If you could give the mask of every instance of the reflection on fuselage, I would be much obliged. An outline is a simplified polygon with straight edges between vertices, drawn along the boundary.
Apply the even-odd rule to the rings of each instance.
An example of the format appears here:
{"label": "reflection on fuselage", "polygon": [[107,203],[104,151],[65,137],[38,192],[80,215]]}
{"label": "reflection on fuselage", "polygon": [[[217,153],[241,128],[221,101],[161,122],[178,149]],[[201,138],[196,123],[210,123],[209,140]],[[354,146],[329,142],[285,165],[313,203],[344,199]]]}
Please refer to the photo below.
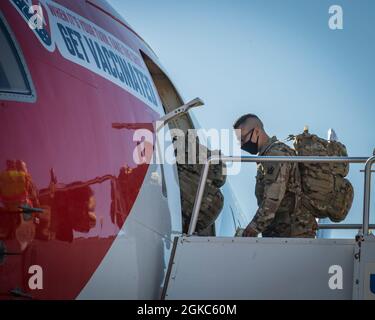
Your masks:
{"label": "reflection on fuselage", "polygon": [[121,229],[131,209],[127,196],[134,175],[142,174],[144,170],[137,170],[130,168],[126,165],[120,168],[118,176],[107,175],[84,182],[80,181],[64,184],[58,182],[54,169],[50,169],[50,183],[48,187],[40,190],[36,187],[24,161],[18,160],[8,160],[4,171],[0,172],[0,212],[1,216],[0,233],[0,240],[17,240],[22,252],[35,239],[44,241],[55,240],[70,242],[74,241],[74,231],[81,233],[87,233],[99,223],[103,224],[103,218],[97,221],[96,204],[96,198],[92,187],[109,181],[111,190],[110,221]]}

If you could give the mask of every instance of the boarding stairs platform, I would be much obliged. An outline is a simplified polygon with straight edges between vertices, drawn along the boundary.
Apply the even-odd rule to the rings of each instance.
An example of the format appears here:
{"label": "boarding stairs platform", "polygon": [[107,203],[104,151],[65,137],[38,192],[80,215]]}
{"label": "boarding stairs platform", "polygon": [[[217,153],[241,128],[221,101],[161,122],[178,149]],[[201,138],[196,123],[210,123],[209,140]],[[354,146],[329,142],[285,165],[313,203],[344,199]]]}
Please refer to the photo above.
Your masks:
{"label": "boarding stairs platform", "polygon": [[365,163],[363,223],[356,225],[337,224],[319,226],[326,229],[355,229],[360,230],[355,239],[304,239],[220,237],[205,237],[197,236],[195,231],[210,164],[219,159],[212,157],[208,160],[203,169],[188,234],[175,238],[161,299],[182,299],[186,300],[205,299],[211,300],[250,299],[330,299],[340,300],[361,299],[375,300],[375,237],[370,230],[375,227],[370,224],[371,167],[375,161],[375,157],[367,158],[332,157],[250,157],[220,157],[220,161],[231,162],[235,161],[248,162],[332,162]]}

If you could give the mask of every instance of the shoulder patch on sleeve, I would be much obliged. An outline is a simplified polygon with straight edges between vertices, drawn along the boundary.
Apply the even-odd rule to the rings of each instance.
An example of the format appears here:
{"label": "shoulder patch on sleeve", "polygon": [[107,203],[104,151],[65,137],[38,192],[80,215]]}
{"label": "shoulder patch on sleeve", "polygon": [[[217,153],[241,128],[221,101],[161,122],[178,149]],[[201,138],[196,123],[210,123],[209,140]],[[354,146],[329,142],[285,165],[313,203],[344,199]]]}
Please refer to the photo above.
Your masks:
{"label": "shoulder patch on sleeve", "polygon": [[273,166],[270,166],[268,169],[266,174],[272,175],[275,169]]}
{"label": "shoulder patch on sleeve", "polygon": [[264,174],[265,172],[264,180],[268,182],[273,182],[277,180],[280,170],[281,165],[279,164],[281,163],[268,163],[264,165]]}

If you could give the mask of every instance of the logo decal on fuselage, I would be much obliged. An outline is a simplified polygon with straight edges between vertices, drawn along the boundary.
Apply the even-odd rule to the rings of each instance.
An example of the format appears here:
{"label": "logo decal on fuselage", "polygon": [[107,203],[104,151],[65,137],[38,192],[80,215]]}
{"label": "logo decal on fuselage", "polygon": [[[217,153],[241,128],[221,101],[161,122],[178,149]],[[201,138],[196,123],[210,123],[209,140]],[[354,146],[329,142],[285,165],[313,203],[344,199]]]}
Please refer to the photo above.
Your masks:
{"label": "logo decal on fuselage", "polygon": [[32,0],[9,0],[12,4],[17,10],[23,18],[28,24],[30,28],[41,43],[48,51],[53,52],[55,49],[55,45],[52,39],[50,28],[49,30],[48,18],[45,7],[41,1],[37,4],[33,3]]}
{"label": "logo decal on fuselage", "polygon": [[56,46],[64,58],[87,69],[96,74],[110,81],[133,95],[158,112],[161,112],[161,104],[149,72],[145,67],[139,54],[108,32],[85,18],[51,0],[9,0],[21,15],[42,44],[48,51],[53,52]]}

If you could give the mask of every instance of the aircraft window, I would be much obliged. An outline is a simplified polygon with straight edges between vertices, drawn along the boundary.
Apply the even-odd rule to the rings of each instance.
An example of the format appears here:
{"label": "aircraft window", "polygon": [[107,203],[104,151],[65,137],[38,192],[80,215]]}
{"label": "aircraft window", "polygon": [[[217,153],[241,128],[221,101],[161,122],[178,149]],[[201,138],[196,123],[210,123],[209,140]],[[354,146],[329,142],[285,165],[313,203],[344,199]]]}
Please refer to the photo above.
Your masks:
{"label": "aircraft window", "polygon": [[26,66],[22,57],[19,49],[4,20],[0,17],[0,45],[1,49],[0,54],[0,99],[22,101],[28,101],[36,99],[33,93],[33,90]]}

